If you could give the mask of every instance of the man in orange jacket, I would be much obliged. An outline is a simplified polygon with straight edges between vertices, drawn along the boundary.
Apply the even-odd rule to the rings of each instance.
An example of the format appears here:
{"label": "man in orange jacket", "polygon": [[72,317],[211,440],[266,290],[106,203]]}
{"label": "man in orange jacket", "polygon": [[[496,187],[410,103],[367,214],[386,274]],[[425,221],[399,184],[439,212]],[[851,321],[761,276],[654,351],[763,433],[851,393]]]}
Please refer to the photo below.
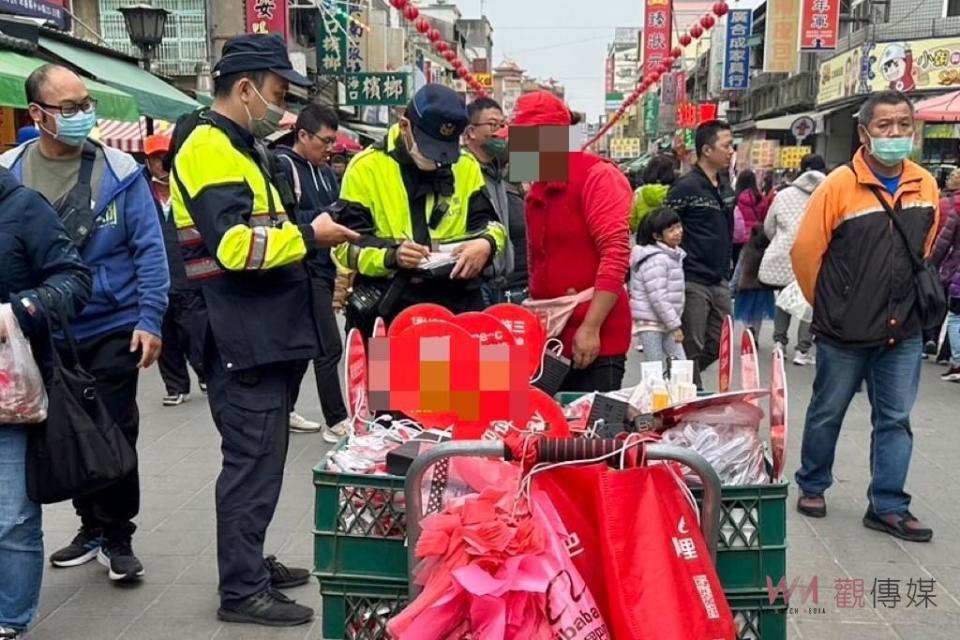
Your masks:
{"label": "man in orange jacket", "polygon": [[[933,532],[910,513],[910,495],[903,491],[912,450],[910,413],[917,396],[920,374],[923,322],[919,313],[914,269],[908,252],[918,255],[929,253],[937,226],[938,192],[934,177],[907,158],[913,149],[914,115],[910,99],[900,92],[882,91],[868,97],[857,116],[861,146],[850,164],[833,171],[812,195],[791,252],[792,264],[800,287],[814,307],[813,330],[818,343],[816,377],[804,429],[801,466],[795,477],[802,493],[797,510],[810,517],[826,516],[824,493],[832,483],[832,468],[839,431],[852,397],[865,379],[872,408],[873,431],[870,445],[871,481],[867,494],[869,506],[862,524],[908,541],[929,541]],[[892,223],[891,216],[896,216],[905,236]]]}

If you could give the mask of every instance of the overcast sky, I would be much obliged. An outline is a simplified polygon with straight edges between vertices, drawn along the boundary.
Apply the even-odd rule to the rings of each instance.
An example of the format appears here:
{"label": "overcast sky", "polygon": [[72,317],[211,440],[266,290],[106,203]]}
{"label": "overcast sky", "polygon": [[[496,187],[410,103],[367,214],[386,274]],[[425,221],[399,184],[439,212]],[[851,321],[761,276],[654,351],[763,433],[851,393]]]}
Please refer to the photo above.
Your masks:
{"label": "overcast sky", "polygon": [[[586,2],[560,3],[555,0],[483,0],[455,0],[465,18],[480,16],[481,4],[494,29],[494,46],[493,65],[497,65],[506,57],[513,59],[532,76],[544,79],[553,77],[565,85],[569,102],[574,109],[587,112],[593,122],[603,109],[604,95],[604,68],[607,44],[613,40],[615,27],[642,26],[644,0],[590,0]],[[688,27],[691,18],[708,11],[713,2],[674,0],[678,13],[691,6],[695,12],[683,14]],[[755,6],[763,0],[738,0],[737,6]]]}

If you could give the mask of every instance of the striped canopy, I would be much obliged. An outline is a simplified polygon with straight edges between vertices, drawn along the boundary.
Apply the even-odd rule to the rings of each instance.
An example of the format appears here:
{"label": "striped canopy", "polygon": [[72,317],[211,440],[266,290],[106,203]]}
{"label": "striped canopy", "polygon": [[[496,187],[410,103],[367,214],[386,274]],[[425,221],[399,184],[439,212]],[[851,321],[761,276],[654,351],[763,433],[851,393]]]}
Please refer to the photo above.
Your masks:
{"label": "striped canopy", "polygon": [[[147,135],[146,119],[141,115],[139,122],[127,122],[105,119],[98,120],[98,128],[99,135],[94,135],[102,144],[131,153],[143,152],[143,140]],[[174,123],[154,119],[154,133],[168,135],[172,133]]]}

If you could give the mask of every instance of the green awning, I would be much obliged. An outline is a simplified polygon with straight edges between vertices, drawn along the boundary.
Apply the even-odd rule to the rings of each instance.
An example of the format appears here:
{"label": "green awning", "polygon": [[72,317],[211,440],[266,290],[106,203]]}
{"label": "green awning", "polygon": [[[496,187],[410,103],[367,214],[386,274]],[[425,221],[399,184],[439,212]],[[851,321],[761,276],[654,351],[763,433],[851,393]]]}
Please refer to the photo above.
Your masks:
{"label": "green awning", "polygon": [[103,82],[122,89],[134,97],[143,115],[173,122],[180,116],[199,108],[200,104],[184,93],[134,64],[76,46],[41,36],[39,40],[40,47],[87,72]]}
{"label": "green awning", "polygon": [[[48,61],[0,49],[0,105],[17,109],[27,109],[27,92],[23,85],[32,71]],[[136,122],[140,116],[136,101],[128,94],[85,77],[83,80],[93,97],[97,99],[97,112],[101,117],[129,122]]]}

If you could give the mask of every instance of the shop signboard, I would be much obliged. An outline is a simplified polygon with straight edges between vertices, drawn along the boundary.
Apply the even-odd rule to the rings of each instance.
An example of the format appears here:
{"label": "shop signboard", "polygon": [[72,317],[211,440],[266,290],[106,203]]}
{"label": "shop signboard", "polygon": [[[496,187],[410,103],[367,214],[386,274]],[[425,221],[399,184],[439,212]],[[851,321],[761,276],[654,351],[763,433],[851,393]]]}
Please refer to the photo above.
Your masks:
{"label": "shop signboard", "polygon": [[635,158],[641,156],[641,140],[638,138],[612,138],[610,141],[610,157],[615,160]]}
{"label": "shop signboard", "polygon": [[349,2],[338,2],[336,6],[347,13],[348,31],[346,65],[345,72],[350,73],[360,73],[365,67],[360,45],[365,32],[363,24],[364,9],[359,0],[349,0]]}
{"label": "shop signboard", "polygon": [[734,9],[729,11],[726,33],[725,52],[722,77],[722,89],[743,91],[749,88],[750,66],[749,37],[752,31],[753,18],[752,9]]}
{"label": "shop signboard", "polygon": [[644,75],[654,72],[668,55],[671,49],[672,35],[672,23],[671,0],[645,0],[645,25],[642,31],[643,51],[643,69]]}
{"label": "shop signboard", "polygon": [[750,167],[754,169],[770,169],[775,167],[778,163],[780,159],[779,154],[779,142],[771,140],[756,140],[751,143],[750,150]]}
{"label": "shop signboard", "polygon": [[493,87],[492,74],[484,72],[474,73],[474,78],[486,89],[490,89]]}
{"label": "shop signboard", "polygon": [[764,71],[770,73],[797,73],[799,64],[799,45],[800,15],[801,11],[800,0],[767,0],[766,31],[764,41],[767,45],[764,54]]}
{"label": "shop signboard", "polygon": [[644,121],[644,134],[649,138],[656,136],[659,122],[659,101],[657,95],[653,93],[647,93],[644,97],[643,109]]}
{"label": "shop signboard", "polygon": [[624,101],[623,93],[619,92],[607,92],[605,98],[605,111],[608,112],[617,110]]}
{"label": "shop signboard", "polygon": [[346,19],[343,13],[321,11],[317,13],[316,28],[316,34],[317,69],[319,75],[341,75],[346,69],[347,52]]}
{"label": "shop signboard", "polygon": [[266,34],[271,33],[279,34],[286,42],[288,35],[288,5],[287,0],[246,0],[246,25],[248,33]]}
{"label": "shop signboard", "polygon": [[407,104],[409,97],[409,87],[410,77],[408,73],[389,72],[385,73],[364,73],[348,74],[346,80],[346,104],[350,106],[402,106]]}
{"label": "shop signboard", "polygon": [[803,0],[800,36],[800,46],[802,51],[814,51],[835,50],[837,46],[839,26],[840,0]]}
{"label": "shop signboard", "polygon": [[803,157],[812,152],[811,146],[786,146],[779,149],[779,158],[778,167],[784,169],[799,169]]}
{"label": "shop signboard", "polygon": [[605,93],[610,94],[614,89],[614,80],[615,60],[612,54],[607,57],[605,65]]}
{"label": "shop signboard", "polygon": [[68,16],[63,6],[62,0],[0,0],[0,13],[5,13],[43,19],[54,24],[60,29],[66,29]]}
{"label": "shop signboard", "polygon": [[873,43],[869,42],[826,61],[820,65],[820,81],[817,97],[817,105],[886,89],[892,89],[907,92],[928,90],[960,88],[960,35],[955,37]]}
{"label": "shop signboard", "polygon": [[659,135],[671,134],[677,129],[677,89],[674,74],[671,73],[664,76],[661,83],[660,100],[660,104],[658,118],[659,124],[658,131]]}

